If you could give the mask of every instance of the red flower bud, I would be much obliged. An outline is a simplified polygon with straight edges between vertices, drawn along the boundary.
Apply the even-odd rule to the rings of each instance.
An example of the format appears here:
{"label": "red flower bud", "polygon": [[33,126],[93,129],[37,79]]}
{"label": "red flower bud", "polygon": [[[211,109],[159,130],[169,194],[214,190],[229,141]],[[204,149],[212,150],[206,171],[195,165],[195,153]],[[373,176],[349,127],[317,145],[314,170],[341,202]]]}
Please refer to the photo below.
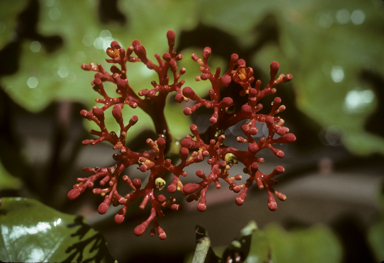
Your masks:
{"label": "red flower bud", "polygon": [[239,194],[239,195],[236,199],[235,201],[238,206],[239,204],[239,206],[243,204],[245,200],[246,194],[246,193],[244,190],[243,192]]}
{"label": "red flower bud", "polygon": [[226,87],[230,84],[232,80],[231,76],[227,75],[225,75],[221,77],[221,84],[225,87]]}
{"label": "red flower bud", "polygon": [[279,67],[279,63],[275,61],[271,63],[270,66],[270,71],[271,79],[274,79],[277,74]]}
{"label": "red flower bud", "polygon": [[113,107],[112,114],[118,123],[122,122],[122,114],[120,105],[116,105]]}
{"label": "red flower bud", "polygon": [[162,240],[166,239],[167,236],[164,230],[159,226],[158,226],[157,230],[159,238]]}
{"label": "red flower bud", "polygon": [[171,55],[168,53],[164,53],[163,55],[163,59],[166,61],[170,61],[171,59]]}
{"label": "red flower bud", "polygon": [[200,212],[204,212],[205,211],[207,207],[206,205],[206,201],[204,200],[205,201],[200,200],[200,201],[197,208]]}
{"label": "red flower bud", "polygon": [[248,146],[248,150],[253,153],[255,153],[259,151],[259,148],[257,143],[250,143]]}
{"label": "red flower bud", "polygon": [[224,97],[220,103],[219,106],[221,108],[223,108],[231,106],[233,103],[233,99],[229,97]]}
{"label": "red flower bud", "polygon": [[200,188],[201,187],[200,184],[194,183],[186,183],[188,184],[184,185],[183,190],[185,194],[190,194],[194,192]]}
{"label": "red flower bud", "polygon": [[282,137],[281,138],[281,143],[288,143],[288,144],[292,143],[296,141],[296,136],[292,133],[288,133],[286,134]]}
{"label": "red flower bud", "polygon": [[188,149],[193,147],[195,144],[196,143],[191,140],[186,138],[185,138],[181,140],[181,143],[182,147],[188,148]]}
{"label": "red flower bud", "polygon": [[93,110],[93,114],[101,121],[105,120],[104,119],[104,113],[102,109],[95,106],[91,109]]}
{"label": "red flower bud", "polygon": [[252,107],[250,105],[244,104],[241,109],[242,112],[247,113],[252,113]]}
{"label": "red flower bud", "polygon": [[121,224],[124,220],[125,219],[124,215],[118,214],[116,214],[114,219],[117,224]]}
{"label": "red flower bud", "polygon": [[159,147],[164,148],[166,144],[166,142],[164,138],[161,137],[157,139],[157,143]]}
{"label": "red flower bud", "polygon": [[244,59],[238,59],[237,64],[238,62],[238,67],[246,67],[246,63]]}
{"label": "red flower bud", "polygon": [[107,199],[102,203],[100,204],[98,208],[98,212],[101,214],[105,214],[107,211],[109,207],[109,203],[110,203],[108,199]]}
{"label": "red flower bud", "polygon": [[274,170],[275,175],[277,175],[282,173],[286,170],[281,166],[277,166]]}
{"label": "red flower bud", "polygon": [[166,197],[163,195],[158,195],[157,198],[158,202],[161,203],[165,202],[166,201]]}
{"label": "red flower bud", "polygon": [[206,59],[208,58],[212,51],[210,47],[205,47],[203,51],[203,58]]}
{"label": "red flower bud", "polygon": [[140,189],[141,187],[141,183],[142,183],[140,179],[136,178],[132,180],[132,182],[136,189]]}
{"label": "red flower bud", "polygon": [[175,39],[175,32],[171,30],[168,30],[167,33],[168,44],[171,49],[172,49],[173,45],[174,47]]}
{"label": "red flower bud", "polygon": [[188,148],[182,147],[180,150],[180,155],[181,159],[187,159],[189,154],[189,152]]}
{"label": "red flower bud", "polygon": [[132,43],[133,48],[134,46],[134,51],[137,56],[146,64],[147,62],[146,51],[144,47],[145,46],[142,46],[139,40],[134,40]]}
{"label": "red flower bud", "polygon": [[141,236],[145,231],[148,226],[148,223],[147,222],[143,222],[143,223],[137,226],[136,227],[134,230],[134,234],[137,236]]}
{"label": "red flower bud", "polygon": [[191,87],[188,86],[183,89],[183,94],[184,96],[193,100],[198,101],[200,99],[197,94],[193,91]]}
{"label": "red flower bud", "polygon": [[71,190],[70,190],[67,195],[70,200],[73,200],[77,198],[81,193],[82,192],[78,189],[76,188]]}

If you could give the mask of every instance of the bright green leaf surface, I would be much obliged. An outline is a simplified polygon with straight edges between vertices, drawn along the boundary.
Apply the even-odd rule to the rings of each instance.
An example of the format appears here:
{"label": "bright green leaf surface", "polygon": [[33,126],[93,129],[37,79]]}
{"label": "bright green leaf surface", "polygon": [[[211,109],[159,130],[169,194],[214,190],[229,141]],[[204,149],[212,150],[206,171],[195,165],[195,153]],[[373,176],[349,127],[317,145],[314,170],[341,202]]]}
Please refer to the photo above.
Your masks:
{"label": "bright green leaf surface", "polygon": [[[103,25],[98,21],[97,12],[97,1],[41,1],[40,10],[40,19],[38,31],[45,35],[60,35],[64,40],[64,47],[49,55],[42,47],[39,51],[32,51],[31,46],[32,41],[26,40],[23,44],[19,71],[15,75],[3,77],[3,84],[6,90],[16,102],[31,111],[39,111],[55,100],[72,100],[81,102],[89,105],[88,111],[95,105],[94,101],[99,95],[93,91],[90,83],[93,78],[93,72],[85,72],[80,69],[81,63],[101,63],[107,70],[111,66],[105,62],[106,55],[105,50],[114,39],[126,48],[136,39],[139,39],[145,47],[149,58],[155,61],[154,54],[168,51],[166,35],[167,30],[171,29],[177,32],[182,28],[186,28],[195,24],[197,20],[193,14],[197,6],[194,2],[186,1],[164,1],[156,3],[149,1],[137,1],[121,2],[121,8],[127,17],[128,25],[124,27],[116,25]],[[2,40],[0,44],[3,45],[11,40],[12,35],[8,33],[15,28],[17,14],[26,6],[27,0],[15,6],[11,0],[0,2],[0,21],[6,25],[6,31],[0,34]],[[150,83],[156,79],[156,75],[140,63],[129,65],[128,75],[130,84],[135,91],[152,87]],[[130,109],[126,119],[126,123],[133,114],[139,116],[139,122],[133,127],[132,131],[153,127],[152,121],[143,111]],[[183,119],[169,120],[173,125],[172,134],[177,137],[183,137],[189,130],[189,120],[182,115]],[[167,105],[166,113],[172,113],[168,119],[179,117],[182,113],[183,107],[177,103]],[[115,130],[116,124],[112,116],[107,114],[105,122],[113,127],[109,130]],[[112,97],[116,88],[109,84],[107,91]],[[52,17],[52,10],[59,11],[58,17]],[[3,16],[3,12],[7,12],[8,16]],[[12,6],[11,10],[6,6]],[[12,11],[8,15],[8,9]]]}
{"label": "bright green leaf surface", "polygon": [[[257,228],[252,231],[252,239],[248,257],[246,262],[251,263],[262,263],[269,262],[273,256],[274,251],[272,250],[271,243],[266,234],[265,232]],[[253,222],[251,222],[248,226],[253,223],[255,225],[257,225]],[[243,234],[244,230],[243,228],[242,232]]]}
{"label": "bright green leaf surface", "polygon": [[272,262],[281,263],[289,263],[293,262],[298,263],[340,263],[342,256],[342,249],[335,236],[330,229],[324,226],[315,226],[307,229],[290,231],[290,232],[285,231],[282,227],[276,224],[271,224],[265,228],[265,232],[271,243],[273,254],[275,260]]}
{"label": "bright green leaf surface", "polygon": [[211,246],[211,242],[205,229],[199,226],[196,226],[196,247],[195,252],[192,259],[192,263],[218,263],[218,258],[214,253]]}
{"label": "bright green leaf surface", "polygon": [[61,213],[36,201],[22,198],[1,198],[0,209],[0,260],[4,262],[114,262],[107,249],[104,238],[97,232],[84,222],[83,218]]}
{"label": "bright green leaf surface", "polygon": [[262,263],[269,262],[272,258],[272,253],[271,246],[269,241],[264,231],[257,228],[256,222],[251,221],[240,231],[240,235],[233,240],[227,249],[224,250],[222,257],[223,260],[232,260],[232,262],[239,262],[240,259],[242,262],[253,263]]}

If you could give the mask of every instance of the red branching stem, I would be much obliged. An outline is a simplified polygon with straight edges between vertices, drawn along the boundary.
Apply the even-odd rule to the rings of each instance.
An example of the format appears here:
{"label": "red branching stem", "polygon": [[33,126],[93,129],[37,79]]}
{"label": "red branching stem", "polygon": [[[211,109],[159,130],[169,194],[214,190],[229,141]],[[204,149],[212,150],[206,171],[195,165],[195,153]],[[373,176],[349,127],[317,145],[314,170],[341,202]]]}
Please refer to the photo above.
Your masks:
{"label": "red branching stem", "polygon": [[[273,147],[272,144],[279,143],[292,143],[297,139],[292,133],[288,133],[289,129],[283,126],[284,120],[275,115],[285,110],[285,106],[281,104],[281,100],[278,96],[273,100],[271,112],[267,115],[258,113],[264,106],[258,102],[265,96],[276,93],[275,85],[291,80],[293,76],[282,74],[276,79],[279,66],[278,62],[272,62],[270,68],[270,82],[261,90],[261,81],[257,80],[253,88],[251,84],[255,79],[253,75],[253,69],[246,66],[246,62],[235,54],[231,56],[229,70],[220,78],[220,68],[213,75],[209,67],[207,61],[211,51],[208,47],[203,51],[203,60],[194,53],[191,58],[200,65],[201,75],[196,80],[210,80],[212,87],[209,91],[210,101],[200,98],[189,86],[183,89],[184,96],[197,102],[194,106],[190,106],[184,109],[186,116],[192,113],[199,107],[213,108],[214,110],[210,120],[212,125],[208,130],[222,131],[232,126],[240,121],[248,119],[248,123],[242,125],[240,129],[244,132],[244,137],[239,136],[236,140],[240,143],[248,143],[248,151],[241,151],[231,148],[225,148],[220,145],[216,152],[208,151],[211,158],[207,161],[211,166],[211,173],[208,177],[200,176],[203,180],[198,184],[188,184],[184,186],[184,192],[191,194],[188,198],[189,201],[200,198],[198,210],[203,208],[205,204],[205,193],[210,183],[217,182],[216,178],[222,178],[230,185],[230,189],[236,192],[241,192],[236,201],[239,206],[244,202],[247,191],[255,180],[259,188],[266,188],[269,196],[268,203],[271,210],[278,208],[272,194],[285,201],[285,196],[275,191],[270,185],[277,183],[269,179],[272,175],[265,175],[258,170],[258,164],[263,163],[265,159],[254,157],[261,149],[268,148],[279,158],[284,157],[284,152]],[[238,185],[228,178],[217,172],[217,166],[220,160],[215,158],[220,155],[224,160],[226,155],[231,155],[233,159],[245,165],[245,170],[250,176],[244,185]],[[219,94],[220,86],[228,86],[232,80],[241,85],[244,89],[240,95],[248,95],[248,102],[242,106],[240,112],[234,113],[229,113],[224,110],[234,102],[229,98],[224,98],[221,102],[217,103],[220,99]],[[194,136],[193,138],[186,137],[186,141],[182,141],[183,146],[189,148],[198,148],[194,158],[200,157],[202,160],[205,156],[200,153],[207,150],[208,146],[200,139],[200,135],[195,131],[197,127],[191,126],[191,130]],[[258,132],[256,122],[267,124],[268,136],[255,141],[254,137]],[[273,139],[275,134],[280,135],[278,139]],[[216,175],[215,179],[208,180]]]}
{"label": "red branching stem", "polygon": [[[91,111],[83,110],[79,114],[98,125],[98,130],[89,131],[95,138],[84,140],[83,145],[95,145],[104,141],[110,143],[117,152],[112,156],[117,164],[106,168],[84,168],[84,172],[92,174],[84,178],[77,178],[77,182],[68,193],[68,198],[72,200],[76,198],[88,188],[93,188],[92,192],[105,198],[98,208],[100,214],[106,213],[110,205],[122,207],[115,216],[115,222],[119,224],[123,223],[129,206],[134,202],[140,200],[139,209],[146,209],[149,205],[150,215],[134,229],[134,233],[139,236],[143,234],[152,222],[151,235],[157,234],[161,240],[167,237],[157,220],[165,215],[162,209],[180,210],[179,205],[174,197],[166,197],[160,193],[169,182],[166,188],[169,195],[179,191],[187,196],[187,201],[198,201],[197,209],[204,212],[207,208],[207,197],[209,188],[212,183],[218,190],[224,181],[230,190],[238,194],[235,203],[242,206],[249,190],[255,181],[259,189],[266,189],[268,194],[268,208],[273,211],[277,209],[276,197],[284,202],[286,196],[272,188],[278,183],[272,178],[284,172],[283,166],[277,166],[271,174],[264,174],[259,169],[259,164],[264,163],[264,158],[255,156],[263,149],[267,148],[280,158],[284,157],[284,152],[274,147],[274,144],[292,143],[297,139],[284,124],[284,120],[277,115],[286,109],[279,97],[273,99],[271,108],[268,114],[259,113],[264,107],[259,101],[267,95],[276,93],[276,85],[290,81],[293,76],[281,74],[277,76],[279,65],[276,61],[270,64],[270,80],[263,89],[260,79],[255,81],[253,69],[247,66],[245,61],[236,54],[231,54],[228,70],[223,73],[219,67],[212,71],[208,64],[208,60],[212,51],[209,47],[204,48],[201,58],[193,53],[192,58],[199,66],[201,74],[196,77],[196,81],[209,81],[208,99],[203,99],[189,86],[182,88],[185,82],[181,77],[186,73],[186,68],[178,68],[178,62],[184,57],[174,50],[175,42],[175,33],[170,29],[166,35],[168,42],[168,51],[162,54],[154,54],[155,61],[148,59],[146,50],[140,41],[136,40],[125,50],[114,40],[106,51],[108,57],[105,62],[112,64],[109,73],[99,64],[81,64],[84,70],[95,72],[92,87],[101,97],[95,100],[103,106],[93,107]],[[174,164],[169,155],[172,136],[164,114],[168,93],[174,93],[176,102],[192,100],[195,104],[184,107],[184,115],[190,115],[201,107],[211,109],[212,113],[209,120],[211,125],[202,135],[195,124],[190,125],[191,133],[181,140],[178,164]],[[131,110],[139,107],[151,117],[158,135],[156,140],[148,138],[145,142],[150,149],[140,152],[132,151],[127,145],[128,132],[140,119],[135,115],[125,122],[122,110],[127,104]],[[157,80],[152,81],[149,89],[142,89],[136,95],[128,81],[127,63],[139,62],[157,73]],[[237,137],[237,142],[248,144],[247,150],[241,151],[233,147],[224,146],[226,128],[247,120],[241,127],[243,135]],[[239,95],[247,96],[247,102],[235,113],[233,99],[229,97],[221,97],[221,87],[228,87],[233,81],[243,88]],[[183,184],[180,176],[184,177],[188,175],[184,169],[188,166],[203,162],[205,160],[210,167],[210,172],[206,174],[200,169],[195,172],[200,182]],[[105,121],[105,113],[108,108],[112,108],[112,115],[119,128],[117,132],[108,130]],[[103,83],[110,82],[116,85],[117,96],[110,96]],[[258,132],[257,123],[263,123],[268,129],[268,133],[261,137],[257,136]],[[120,179],[128,186],[129,190],[127,194],[120,194],[117,189]],[[123,171],[133,165],[138,166],[138,174],[122,175]],[[239,164],[244,166],[242,174],[231,175],[231,167]],[[249,176],[244,183],[239,183],[243,176]],[[149,177],[145,184],[141,178],[145,176]],[[171,179],[166,178],[167,173],[173,175]]]}

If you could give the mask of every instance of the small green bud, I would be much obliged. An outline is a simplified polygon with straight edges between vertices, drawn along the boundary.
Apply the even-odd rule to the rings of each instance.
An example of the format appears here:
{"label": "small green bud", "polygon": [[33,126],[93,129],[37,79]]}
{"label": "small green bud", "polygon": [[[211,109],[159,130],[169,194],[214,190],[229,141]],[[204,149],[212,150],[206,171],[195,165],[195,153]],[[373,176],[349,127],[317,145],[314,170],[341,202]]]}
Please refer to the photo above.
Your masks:
{"label": "small green bud", "polygon": [[165,187],[166,183],[166,182],[163,178],[159,177],[157,179],[156,177],[155,184],[156,188],[160,190],[160,191]]}
{"label": "small green bud", "polygon": [[231,166],[238,163],[237,157],[232,153],[228,153],[226,154],[224,159],[227,164]]}

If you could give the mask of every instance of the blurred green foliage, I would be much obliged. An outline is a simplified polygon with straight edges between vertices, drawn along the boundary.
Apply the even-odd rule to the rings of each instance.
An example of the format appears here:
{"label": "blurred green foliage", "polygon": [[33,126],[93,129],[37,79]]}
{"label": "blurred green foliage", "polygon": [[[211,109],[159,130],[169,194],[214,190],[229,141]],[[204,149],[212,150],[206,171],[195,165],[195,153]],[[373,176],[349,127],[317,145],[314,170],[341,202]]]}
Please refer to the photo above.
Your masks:
{"label": "blurred green foliage", "polygon": [[277,263],[301,263],[313,262],[316,263],[334,263],[341,262],[342,256],[342,249],[336,237],[329,227],[320,225],[305,229],[289,231],[284,230],[281,226],[274,224],[269,225],[263,230],[258,229],[256,223],[253,221],[242,229],[238,237],[235,238],[227,248],[212,248],[207,232],[203,227],[196,227],[196,249],[192,259],[186,258],[185,262],[200,263],[235,262],[260,263],[276,262]]}
{"label": "blurred green foliage", "polygon": [[[90,87],[91,74],[80,70],[80,63],[101,63],[106,66],[104,50],[113,39],[127,48],[134,39],[139,39],[146,48],[149,56],[167,51],[165,32],[169,29],[175,30],[177,36],[184,30],[190,30],[201,24],[221,30],[234,37],[242,49],[251,46],[260,36],[260,24],[268,15],[276,21],[278,41],[270,43],[251,55],[253,63],[267,72],[270,62],[275,60],[280,62],[282,72],[292,74],[297,106],[307,115],[322,125],[327,132],[339,134],[348,148],[356,153],[365,155],[374,152],[384,153],[384,139],[376,134],[367,132],[364,126],[369,116],[378,106],[379,100],[374,85],[362,77],[362,71],[380,75],[384,67],[384,54],[380,52],[384,37],[382,31],[384,20],[383,4],[381,0],[321,1],[284,0],[264,1],[202,1],[156,1],[142,0],[118,2],[119,11],[126,16],[125,26],[118,23],[102,24],[98,18],[97,1],[70,1],[40,0],[38,29],[42,35],[60,35],[64,41],[63,47],[52,53],[47,53],[38,41],[23,41],[19,72],[2,78],[3,86],[16,102],[29,110],[38,111],[44,108],[53,100],[72,100],[81,102],[91,107],[97,95]],[[18,14],[28,4],[27,0],[14,1],[4,0],[0,2],[0,48],[13,38]],[[168,120],[176,137],[184,136],[188,129],[188,121],[183,121],[182,106],[171,102],[167,109]],[[142,65],[130,65],[128,74],[130,83],[135,90],[147,88],[155,76]],[[187,67],[186,85],[196,87],[199,94],[207,93],[207,89],[203,84],[194,82],[194,77],[199,67],[189,58],[191,52],[202,53],[201,49],[192,48],[185,51],[182,66]],[[144,127],[151,127],[151,120],[139,110],[129,110],[130,115],[136,114],[141,119],[134,129],[140,130]],[[215,66],[225,66],[226,61],[217,60]],[[328,143],[333,144],[332,138],[328,138]],[[109,124],[117,127],[113,120]]]}
{"label": "blurred green foliage", "polygon": [[367,238],[373,250],[375,255],[378,262],[384,259],[384,245],[383,247],[384,242],[384,184],[382,184],[378,192],[377,190],[376,196],[377,204],[379,208],[380,212],[380,216],[374,224],[368,229]]}
{"label": "blurred green foliage", "polygon": [[298,263],[314,262],[321,263],[342,262],[342,248],[337,238],[330,228],[324,225],[318,225],[308,228],[289,231],[284,230],[279,224],[271,224],[264,229],[272,245],[272,250],[277,259],[272,262],[283,263],[289,263],[293,262]]}
{"label": "blurred green foliage", "polygon": [[22,181],[17,178],[8,173],[8,172],[3,166],[1,162],[0,163],[0,190],[7,189],[19,189],[22,185]]}

